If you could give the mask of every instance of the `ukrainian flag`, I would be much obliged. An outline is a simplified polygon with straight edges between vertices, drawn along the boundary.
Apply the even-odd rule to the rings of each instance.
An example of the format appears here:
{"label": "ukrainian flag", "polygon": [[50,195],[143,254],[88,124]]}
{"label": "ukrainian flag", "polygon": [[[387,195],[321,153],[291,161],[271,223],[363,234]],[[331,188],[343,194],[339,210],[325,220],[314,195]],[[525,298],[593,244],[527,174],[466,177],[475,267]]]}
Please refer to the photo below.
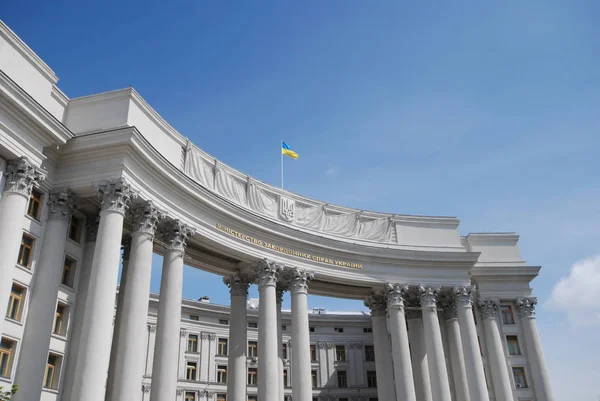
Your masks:
{"label": "ukrainian flag", "polygon": [[298,158],[298,154],[289,147],[286,143],[282,141],[282,154],[285,155],[292,157],[292,158],[297,160]]}

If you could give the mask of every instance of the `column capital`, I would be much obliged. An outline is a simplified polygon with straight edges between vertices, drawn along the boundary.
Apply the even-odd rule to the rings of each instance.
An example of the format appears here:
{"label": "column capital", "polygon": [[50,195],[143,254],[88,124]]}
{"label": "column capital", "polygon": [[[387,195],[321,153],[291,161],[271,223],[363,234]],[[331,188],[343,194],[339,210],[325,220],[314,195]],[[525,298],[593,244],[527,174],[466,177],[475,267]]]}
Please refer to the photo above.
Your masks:
{"label": "column capital", "polygon": [[156,331],[156,325],[154,324],[148,324],[147,326],[148,332],[150,332],[151,333]]}
{"label": "column capital", "polygon": [[385,317],[387,308],[387,299],[385,295],[377,293],[371,295],[364,301],[364,305],[371,309],[371,317]]}
{"label": "column capital", "polygon": [[396,309],[400,309],[404,308],[405,304],[406,297],[409,290],[409,286],[402,284],[394,284],[388,283],[386,285],[387,295],[388,309],[394,308]]}
{"label": "column capital", "polygon": [[133,232],[141,232],[149,235],[153,237],[156,231],[159,220],[164,218],[165,216],[154,204],[152,201],[147,201],[142,204],[134,207],[131,211],[131,214],[133,218]]}
{"label": "column capital", "polygon": [[230,289],[230,296],[242,296],[246,298],[248,294],[248,290],[249,286],[253,279],[252,275],[247,272],[237,270],[229,275],[224,277],[223,276],[223,281]]}
{"label": "column capital", "polygon": [[477,302],[477,307],[483,318],[494,318],[498,315],[498,311],[499,307],[497,301],[489,299],[482,299]]}
{"label": "column capital", "polygon": [[45,171],[31,164],[25,156],[7,163],[5,174],[6,179],[4,191],[9,192],[18,193],[25,196],[30,196],[32,188],[40,182],[46,179],[46,175]]}
{"label": "column capital", "polygon": [[187,333],[187,329],[180,329],[180,337],[186,337]]}
{"label": "column capital", "polygon": [[96,241],[99,225],[99,215],[95,214],[97,215],[87,215],[86,218],[86,241],[89,242],[94,242]]}
{"label": "column capital", "polygon": [[195,230],[179,220],[172,220],[163,227],[161,231],[161,236],[166,245],[167,250],[173,250],[179,252],[182,257],[185,252],[185,249],[187,245],[187,238],[195,234]]}
{"label": "column capital", "polygon": [[131,189],[130,185],[122,178],[109,180],[95,184],[94,186],[97,191],[101,201],[101,210],[112,210],[120,213],[124,215],[129,207],[131,201],[137,197],[137,193]]}
{"label": "column capital", "polygon": [[453,291],[455,304],[456,308],[472,308],[473,304],[473,295],[472,288],[468,287],[454,287]]}
{"label": "column capital", "polygon": [[537,304],[537,297],[525,297],[523,298],[519,298],[516,302],[518,311],[521,318],[530,317],[535,318],[535,308]]}
{"label": "column capital", "polygon": [[314,272],[303,269],[297,268],[292,268],[285,271],[284,274],[289,282],[290,284],[290,291],[292,294],[297,293],[307,293],[308,289],[308,282],[314,278]]}
{"label": "column capital", "polygon": [[150,393],[151,387],[151,385],[149,384],[143,384],[142,387],[142,392],[145,393]]}
{"label": "column capital", "polygon": [[49,207],[47,219],[61,221],[68,224],[73,211],[77,206],[77,199],[70,189],[61,189],[49,193],[47,203]]}
{"label": "column capital", "polygon": [[259,286],[275,286],[277,282],[277,277],[278,273],[282,270],[282,265],[277,264],[273,261],[267,259],[263,259],[259,261],[256,267],[256,277],[258,281]]}
{"label": "column capital", "polygon": [[437,304],[437,298],[440,288],[438,287],[425,286],[421,285],[418,289],[420,296],[420,300],[421,308],[427,308],[432,310],[436,310]]}

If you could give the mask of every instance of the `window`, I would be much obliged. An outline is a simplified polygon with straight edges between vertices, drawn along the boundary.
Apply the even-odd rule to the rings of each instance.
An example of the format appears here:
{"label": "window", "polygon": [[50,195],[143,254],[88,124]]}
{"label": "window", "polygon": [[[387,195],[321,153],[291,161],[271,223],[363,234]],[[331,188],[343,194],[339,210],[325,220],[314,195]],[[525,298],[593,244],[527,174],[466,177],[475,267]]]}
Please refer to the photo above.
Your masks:
{"label": "window", "polygon": [[335,329],[334,327],[334,332],[341,333],[345,332],[344,331],[344,329],[342,328],[336,327]]}
{"label": "window", "polygon": [[515,324],[514,316],[513,314],[512,307],[509,305],[501,305],[500,310],[501,308],[501,312],[503,324]]}
{"label": "window", "polygon": [[188,342],[187,351],[190,352],[194,352],[194,353],[198,352],[198,335],[194,334],[190,334],[188,337]]}
{"label": "window", "polygon": [[197,315],[190,315],[190,320],[198,321],[199,320],[199,316]]}
{"label": "window", "polygon": [[315,327],[311,327],[313,326],[309,327],[309,332],[315,332]]}
{"label": "window", "polygon": [[185,392],[185,401],[196,401],[195,392]]}
{"label": "window", "polygon": [[528,387],[524,369],[523,367],[513,367],[512,370],[516,388],[526,388]]}
{"label": "window", "polygon": [[219,365],[217,369],[217,382],[220,383],[227,383],[227,366],[223,365]]}
{"label": "window", "polygon": [[248,368],[248,372],[247,383],[249,385],[257,385],[257,368]]}
{"label": "window", "polygon": [[317,370],[312,370],[311,373],[311,379],[313,389],[318,387],[317,382]]}
{"label": "window", "polygon": [[230,322],[226,319],[219,319],[219,324],[224,325],[228,325],[229,323]]}
{"label": "window", "polygon": [[18,264],[26,268],[30,268],[32,257],[33,248],[35,240],[31,237],[25,234],[23,235],[19,251],[18,260]]}
{"label": "window", "polygon": [[257,396],[253,395],[248,395],[248,396],[247,400],[250,401],[258,401],[258,400]]}
{"label": "window", "polygon": [[25,289],[15,284],[13,284],[10,295],[9,303],[6,315],[9,318],[15,320],[20,321],[24,302]]}
{"label": "window", "polygon": [[80,236],[80,232],[81,220],[75,216],[71,216],[70,222],[69,225],[68,238],[74,241],[79,242]]}
{"label": "window", "polygon": [[284,387],[288,387],[288,371],[285,369],[283,369],[283,383]]}
{"label": "window", "polygon": [[44,379],[44,387],[51,389],[56,389],[58,382],[58,369],[60,357],[53,354],[49,354],[46,367]]}
{"label": "window", "polygon": [[257,357],[258,354],[257,353],[258,343],[255,341],[249,341],[248,344],[248,356],[251,357]]}
{"label": "window", "polygon": [[338,387],[343,388],[347,387],[347,376],[346,371],[337,371],[337,381]]}
{"label": "window", "polygon": [[313,362],[317,361],[317,353],[316,346],[317,345],[314,344],[310,345],[310,360]]}
{"label": "window", "polygon": [[75,268],[76,262],[72,259],[66,256],[64,263],[63,271],[61,281],[62,284],[71,288],[73,288],[74,279],[75,273]]}
{"label": "window", "polygon": [[372,328],[368,327],[370,328],[363,328],[363,332],[366,333],[372,333]]}
{"label": "window", "polygon": [[258,323],[256,322],[248,322],[248,327],[251,328],[258,328]]}
{"label": "window", "polygon": [[64,335],[66,330],[66,317],[67,307],[61,304],[57,304],[53,329],[53,333],[59,335]]}
{"label": "window", "polygon": [[197,364],[194,362],[190,362],[188,361],[186,365],[186,379],[189,380],[196,380]]}
{"label": "window", "polygon": [[218,394],[217,393],[216,400],[217,401],[226,401],[226,394],[220,394],[222,393]]}
{"label": "window", "polygon": [[365,360],[370,362],[374,362],[375,360],[375,355],[374,346],[372,345],[366,345],[364,349],[365,349]]}
{"label": "window", "polygon": [[28,207],[27,211],[27,215],[39,221],[39,216],[41,209],[41,202],[43,194],[39,189],[33,188],[30,195]]}
{"label": "window", "polygon": [[287,344],[284,343],[283,342],[281,351],[282,359],[288,359]]}
{"label": "window", "polygon": [[344,345],[338,345],[335,347],[336,351],[336,361],[346,361],[346,350]]}
{"label": "window", "polygon": [[282,325],[281,328],[282,331],[286,331],[287,330],[287,326],[286,325]]}
{"label": "window", "polygon": [[372,388],[376,388],[377,386],[376,372],[374,371],[367,371],[367,386]]}
{"label": "window", "polygon": [[508,352],[510,356],[521,355],[520,346],[519,347],[518,337],[516,336],[510,335],[512,336],[507,336],[507,338]]}
{"label": "window", "polygon": [[15,347],[15,342],[2,337],[0,344],[0,376],[2,377],[9,378],[11,373],[12,368],[13,354]]}
{"label": "window", "polygon": [[228,355],[228,339],[224,338],[219,338],[218,343],[218,355]]}

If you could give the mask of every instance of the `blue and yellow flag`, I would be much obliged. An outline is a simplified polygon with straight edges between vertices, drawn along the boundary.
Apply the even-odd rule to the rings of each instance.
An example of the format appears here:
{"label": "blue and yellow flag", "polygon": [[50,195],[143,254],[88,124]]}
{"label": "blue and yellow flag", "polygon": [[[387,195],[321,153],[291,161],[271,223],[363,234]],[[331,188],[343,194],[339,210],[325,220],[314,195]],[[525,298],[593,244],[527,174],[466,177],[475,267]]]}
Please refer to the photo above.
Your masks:
{"label": "blue and yellow flag", "polygon": [[284,142],[282,142],[282,154],[293,158],[297,160],[298,158],[298,154],[294,151]]}

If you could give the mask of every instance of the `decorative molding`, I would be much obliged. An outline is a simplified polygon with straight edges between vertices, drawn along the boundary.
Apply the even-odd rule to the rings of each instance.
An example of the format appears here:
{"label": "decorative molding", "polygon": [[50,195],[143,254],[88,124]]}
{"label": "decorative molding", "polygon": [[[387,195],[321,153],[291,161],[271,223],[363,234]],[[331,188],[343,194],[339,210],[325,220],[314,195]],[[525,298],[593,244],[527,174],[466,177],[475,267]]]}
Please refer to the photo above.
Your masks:
{"label": "decorative molding", "polygon": [[499,307],[498,302],[494,300],[487,299],[485,300],[479,300],[477,304],[478,309],[482,316],[482,318],[495,318],[498,314]]}
{"label": "decorative molding", "polygon": [[277,282],[277,277],[278,273],[282,270],[282,265],[277,264],[273,261],[266,259],[262,259],[264,260],[259,261],[256,267],[256,277],[258,280],[259,287],[266,286],[275,286]]}
{"label": "decorative molding", "polygon": [[297,293],[301,293],[306,294],[308,291],[308,282],[313,279],[315,276],[314,272],[303,269],[297,268],[293,268],[286,271],[288,279],[290,283],[290,291],[292,294]]}
{"label": "decorative molding", "polygon": [[535,308],[537,304],[537,297],[526,297],[524,298],[519,298],[516,302],[518,311],[521,318],[531,317],[535,318],[536,313]]}
{"label": "decorative molding", "polygon": [[223,281],[230,289],[230,297],[238,296],[242,296],[247,298],[249,285],[253,280],[252,275],[247,272],[243,271],[236,270],[236,271],[227,276],[223,277]]}
{"label": "decorative molding", "polygon": [[180,337],[186,337],[187,333],[187,329],[180,329]]}
{"label": "decorative molding", "polygon": [[473,304],[473,293],[472,288],[466,287],[456,287],[453,289],[454,295],[455,306],[458,308],[472,308]]}
{"label": "decorative molding", "polygon": [[195,230],[179,220],[172,220],[161,229],[161,238],[167,245],[167,250],[175,251],[178,252],[181,257],[183,257],[187,243],[187,238],[195,234]]}
{"label": "decorative molding", "polygon": [[46,171],[32,165],[26,157],[21,157],[21,158],[14,160],[8,162],[4,173],[6,181],[4,191],[16,193],[29,197],[33,187],[38,185],[38,183],[46,179]]}
{"label": "decorative molding", "polygon": [[177,395],[179,396],[184,394],[184,389],[177,389],[176,392]]}
{"label": "decorative molding", "polygon": [[150,393],[151,387],[151,385],[149,384],[142,384],[142,392],[145,393]]}
{"label": "decorative molding", "polygon": [[51,192],[48,196],[48,200],[47,205],[49,206],[47,219],[61,221],[68,225],[73,211],[77,206],[78,201],[77,199],[70,189],[62,189]]}
{"label": "decorative molding", "polygon": [[347,348],[352,349],[361,349],[365,346],[364,345],[363,343],[347,343],[346,346]]}
{"label": "decorative molding", "polygon": [[421,308],[427,308],[434,311],[436,310],[437,302],[437,298],[439,291],[439,287],[419,286],[418,288],[420,296],[420,300]]}
{"label": "decorative molding", "polygon": [[209,334],[208,338],[209,338],[210,341],[216,341],[216,334]]}
{"label": "decorative molding", "polygon": [[130,211],[133,218],[133,232],[139,232],[147,234],[153,237],[156,231],[159,220],[164,218],[165,214],[160,211],[154,204],[152,201],[146,201],[144,204],[137,206]]}
{"label": "decorative molding", "polygon": [[328,349],[332,349],[336,347],[336,344],[332,342],[326,342],[325,345],[326,343],[326,348]]}
{"label": "decorative molding", "polygon": [[94,186],[97,191],[101,201],[101,211],[110,210],[118,212],[124,215],[128,209],[131,201],[137,197],[137,193],[131,189],[130,184],[129,186],[124,179],[120,178],[119,179],[103,181],[103,182],[95,184]]}
{"label": "decorative molding", "polygon": [[153,333],[156,331],[156,325],[152,324],[148,324],[147,326],[148,332]]}
{"label": "decorative molding", "polygon": [[399,309],[403,309],[405,305],[405,300],[407,296],[409,289],[409,285],[395,284],[388,283],[386,286],[387,291],[387,295],[388,309],[392,308]]}
{"label": "decorative molding", "polygon": [[386,315],[387,307],[387,299],[385,295],[377,293],[374,293],[368,297],[364,302],[364,305],[369,308],[370,308],[372,317],[381,317]]}

